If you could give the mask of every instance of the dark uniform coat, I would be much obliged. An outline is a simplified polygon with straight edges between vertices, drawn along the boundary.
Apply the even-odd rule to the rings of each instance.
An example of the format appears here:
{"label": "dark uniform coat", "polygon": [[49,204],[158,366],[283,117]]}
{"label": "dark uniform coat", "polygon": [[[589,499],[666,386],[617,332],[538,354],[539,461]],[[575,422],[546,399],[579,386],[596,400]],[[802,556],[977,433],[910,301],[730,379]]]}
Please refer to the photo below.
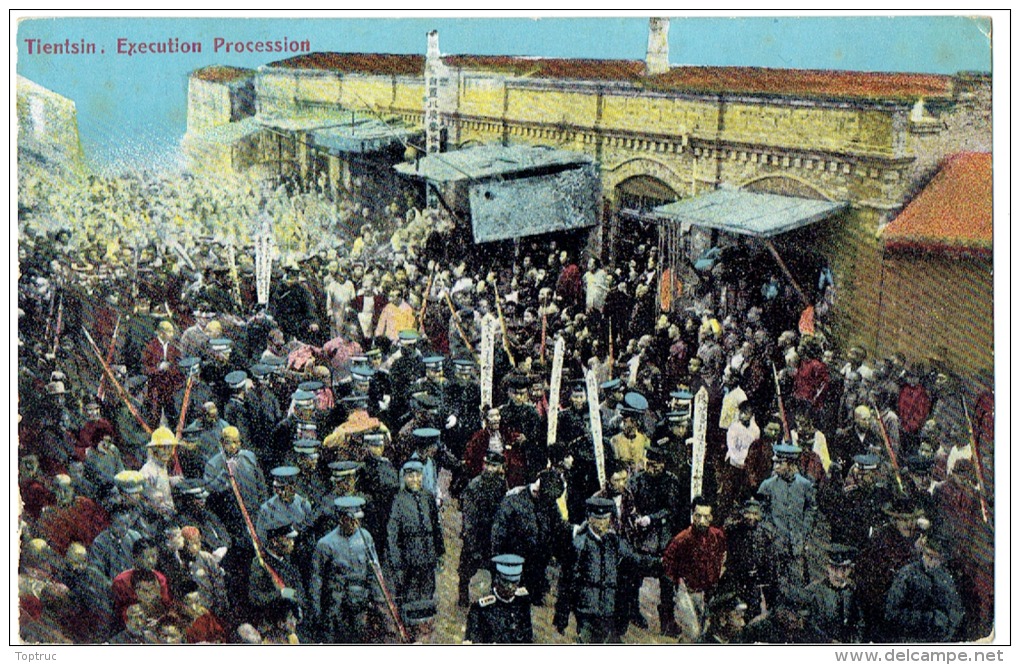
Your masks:
{"label": "dark uniform coat", "polygon": [[414,493],[403,487],[394,498],[387,529],[388,537],[388,557],[395,576],[397,596],[404,602],[431,599],[435,590],[435,572],[441,558],[445,553],[445,548],[435,495],[423,489]]}
{"label": "dark uniform coat", "polygon": [[964,611],[955,583],[949,571],[942,567],[927,571],[921,561],[914,561],[903,568],[897,574],[886,598],[885,616],[890,638],[898,642],[945,642],[952,641],[962,620]]}
{"label": "dark uniform coat", "polygon": [[526,588],[517,588],[517,593],[508,601],[494,594],[483,597],[471,605],[468,613],[465,637],[465,642],[488,644],[494,643],[505,644],[525,644],[534,642],[531,612],[531,603]]}

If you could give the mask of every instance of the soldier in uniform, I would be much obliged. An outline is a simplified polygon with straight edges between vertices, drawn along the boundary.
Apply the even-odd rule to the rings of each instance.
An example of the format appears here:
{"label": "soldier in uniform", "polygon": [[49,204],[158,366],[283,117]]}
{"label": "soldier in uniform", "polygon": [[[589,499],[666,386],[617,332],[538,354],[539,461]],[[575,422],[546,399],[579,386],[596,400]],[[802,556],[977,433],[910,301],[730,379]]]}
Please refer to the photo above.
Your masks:
{"label": "soldier in uniform", "polygon": [[[248,579],[248,595],[252,608],[256,615],[262,615],[270,605],[281,598],[292,601],[303,611],[307,613],[310,609],[305,590],[304,574],[293,559],[294,543],[298,533],[291,525],[282,524],[267,530],[264,542],[265,556],[261,559],[254,556],[250,563]],[[308,634],[310,626],[306,624],[305,630],[301,631],[304,638]]]}
{"label": "soldier in uniform", "polygon": [[[411,460],[402,466],[402,487],[394,499],[387,528],[390,568],[395,576],[396,595],[404,613],[416,602],[431,602],[435,593],[437,571],[445,554],[445,547],[436,498],[433,494],[422,487],[423,464],[416,460]],[[428,632],[427,622],[422,622],[418,627],[421,632]]]}
{"label": "soldier in uniform", "polygon": [[[687,525],[678,508],[686,502],[680,482],[675,475],[666,470],[668,455],[659,447],[653,446],[647,450],[646,469],[633,477],[630,487],[636,516],[634,523],[634,539],[631,544],[641,553],[661,557],[672,537]],[[674,617],[675,586],[672,579],[664,575],[659,578],[660,585],[659,612],[660,629],[664,635],[675,637],[680,633]]]}
{"label": "soldier in uniform", "polygon": [[271,442],[262,453],[263,462],[268,466],[272,467],[281,464],[290,450],[295,440],[312,438],[319,439],[318,426],[315,415],[314,395],[306,391],[296,390],[291,396],[293,413],[286,416],[276,424],[272,437]]}
{"label": "soldier in uniform", "polygon": [[272,469],[271,474],[273,478],[273,495],[259,507],[255,523],[256,532],[261,540],[265,540],[268,529],[283,525],[291,525],[301,533],[310,526],[313,513],[311,504],[306,497],[299,495],[296,491],[296,484],[300,471],[297,467],[283,466]]}
{"label": "soldier in uniform", "polygon": [[393,500],[400,487],[400,483],[398,473],[388,458],[384,456],[386,435],[383,431],[372,431],[362,434],[364,450],[359,488],[366,501],[363,524],[379,545],[385,548],[387,537],[387,525]]}
{"label": "soldier in uniform", "polygon": [[312,614],[318,625],[321,639],[330,643],[368,643],[383,632],[384,620],[379,608],[384,599],[373,568],[379,564],[372,535],[359,525],[365,503],[363,497],[345,496],[335,499],[339,525],[318,541],[313,559],[309,588]]}
{"label": "soldier in uniform", "polygon": [[885,615],[889,638],[897,642],[953,642],[964,615],[964,609],[954,578],[944,564],[951,554],[951,544],[929,537],[925,537],[918,544],[919,555],[916,559],[902,568],[895,577],[886,598]]}
{"label": "soldier in uniform", "polygon": [[[622,636],[617,618],[617,603],[623,602],[618,593],[620,567],[625,563],[644,573],[658,574],[661,567],[659,559],[635,553],[622,537],[611,529],[611,520],[616,507],[612,499],[593,497],[586,501],[588,519],[583,531],[573,539],[575,558],[568,589],[573,599],[572,608],[577,620],[578,642],[584,644],[619,643]],[[560,616],[555,626],[561,633],[565,625]]]}
{"label": "soldier in uniform", "polygon": [[814,484],[798,472],[796,464],[801,452],[799,447],[786,444],[773,446],[774,454],[774,474],[762,482],[758,492],[764,503],[764,522],[775,534],[773,541],[773,557],[777,570],[780,595],[798,594],[805,587],[805,545],[814,528],[818,513]]}
{"label": "soldier in uniform", "polygon": [[[589,409],[584,381],[576,381],[572,387],[570,397],[570,408],[560,413],[557,431],[557,440],[565,446],[567,453],[573,457],[573,464],[568,471],[567,482],[567,507],[569,520],[574,523],[580,523],[585,510],[585,499],[600,490],[598,479],[594,449],[590,427]],[[613,449],[609,446],[605,446],[605,453],[610,456]]]}
{"label": "soldier in uniform", "polygon": [[507,491],[507,485],[503,468],[504,458],[500,452],[490,451],[485,455],[482,473],[471,480],[461,496],[462,524],[462,546],[458,569],[458,606],[467,607],[469,603],[469,588],[471,579],[489,557],[490,553],[492,526],[500,504]]}
{"label": "soldier in uniform", "polygon": [[200,477],[204,471],[206,462],[212,457],[219,452],[219,442],[222,430],[231,424],[219,416],[219,409],[211,399],[201,403],[198,417],[189,424],[182,432],[183,438],[181,443],[179,456],[183,474],[187,478]]}
{"label": "soldier in uniform", "polygon": [[254,421],[248,394],[251,383],[246,372],[238,370],[229,373],[224,377],[224,381],[230,390],[230,396],[224,406],[223,413],[224,419],[239,430],[242,440],[252,442],[262,440],[252,438]]}
{"label": "soldier in uniform", "polygon": [[833,544],[828,547],[828,557],[825,577],[810,584],[806,590],[810,615],[807,620],[819,634],[836,643],[859,643],[863,635],[863,620],[855,584],[852,578],[856,549],[847,545]]}
{"label": "soldier in uniform", "polygon": [[854,455],[854,464],[847,473],[846,480],[842,490],[835,489],[836,499],[830,503],[828,512],[832,542],[848,545],[864,543],[885,520],[881,508],[893,498],[893,492],[886,483],[879,466],[880,461],[878,456],[873,454]]}
{"label": "soldier in uniform", "polygon": [[[516,443],[517,451],[524,461],[526,473],[526,482],[532,482],[537,474],[549,464],[544,444],[545,432],[542,426],[542,421],[535,407],[531,402],[528,393],[531,382],[525,375],[514,375],[509,378],[509,401],[499,407],[503,425],[506,430],[520,433],[524,438]],[[589,496],[598,489],[597,484],[584,496]]]}
{"label": "soldier in uniform", "polygon": [[194,525],[199,529],[204,549],[218,555],[222,555],[229,547],[231,543],[231,537],[223,521],[205,505],[209,494],[200,479],[185,479],[173,488],[175,495],[175,504],[178,510],[174,524],[180,527],[188,525]]}
{"label": "soldier in uniform", "polygon": [[501,554],[491,558],[494,571],[492,589],[492,594],[484,596],[470,606],[468,613],[464,644],[482,643],[487,644],[525,644],[534,642],[530,601],[526,587],[519,586],[524,562],[524,558],[513,554]]}
{"label": "soldier in uniform", "polygon": [[391,414],[389,425],[394,428],[402,426],[405,422],[414,383],[425,374],[425,368],[422,353],[417,347],[418,333],[412,330],[404,330],[398,334],[399,351],[390,368],[390,378],[392,389],[389,410]]}

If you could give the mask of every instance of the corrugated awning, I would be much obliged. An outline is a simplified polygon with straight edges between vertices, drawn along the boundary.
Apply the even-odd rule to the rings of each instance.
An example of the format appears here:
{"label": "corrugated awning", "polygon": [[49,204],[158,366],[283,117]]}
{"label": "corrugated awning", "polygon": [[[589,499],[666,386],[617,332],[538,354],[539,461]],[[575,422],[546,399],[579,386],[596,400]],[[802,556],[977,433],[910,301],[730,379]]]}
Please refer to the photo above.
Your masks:
{"label": "corrugated awning", "polygon": [[714,229],[731,233],[761,238],[770,238],[811,224],[827,218],[848,207],[848,203],[825,201],[723,188],[703,195],[657,207],[654,211],[656,215],[688,225]]}
{"label": "corrugated awning", "polygon": [[990,153],[960,153],[950,157],[932,180],[904,210],[883,230],[882,237],[887,249],[906,251],[925,251],[964,254],[991,254],[993,241],[992,202],[992,162]]}
{"label": "corrugated awning", "polygon": [[503,177],[524,175],[530,172],[550,172],[580,165],[593,164],[594,160],[589,155],[541,146],[515,145],[508,146],[496,145],[486,145],[423,156],[413,164],[400,164],[394,167],[399,173],[439,183],[445,183],[469,180],[482,180]]}
{"label": "corrugated awning", "polygon": [[213,127],[196,135],[196,137],[202,140],[223,145],[227,145],[232,144],[263,129],[262,125],[258,123],[252,118],[246,118],[240,121],[229,123]]}
{"label": "corrugated awning", "polygon": [[285,116],[255,115],[255,121],[264,126],[287,131],[307,131],[341,125],[352,122],[358,116],[352,112],[339,110],[324,110],[317,112],[292,116]]}
{"label": "corrugated awning", "polygon": [[422,131],[400,126],[391,126],[377,119],[359,118],[355,121],[327,128],[314,130],[311,134],[313,143],[331,153],[368,153],[380,151],[421,138]]}

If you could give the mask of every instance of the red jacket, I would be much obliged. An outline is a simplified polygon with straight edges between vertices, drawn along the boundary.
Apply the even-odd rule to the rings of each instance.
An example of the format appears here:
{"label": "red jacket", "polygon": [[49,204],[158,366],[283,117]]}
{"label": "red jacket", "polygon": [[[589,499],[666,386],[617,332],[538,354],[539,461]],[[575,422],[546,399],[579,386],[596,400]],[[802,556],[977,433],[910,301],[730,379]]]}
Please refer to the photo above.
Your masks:
{"label": "red jacket", "polygon": [[55,505],[48,506],[42,510],[39,522],[39,533],[61,556],[65,555],[68,547],[73,542],[79,542],[88,548],[97,535],[109,526],[109,519],[106,511],[89,498],[76,496],[72,505],[65,508]]}
{"label": "red jacket", "polygon": [[[165,355],[161,344],[158,338],[153,338],[146,346],[142,355],[143,372],[148,376],[147,395],[149,403],[157,409],[171,403],[174,393],[184,385],[185,380],[178,366],[181,359],[181,354],[179,349],[173,341],[168,344]],[[164,370],[159,370],[159,365],[164,359],[170,366]]]}
{"label": "red jacket", "polygon": [[[121,573],[114,578],[111,585],[114,608],[114,614],[121,627],[126,619],[124,615],[127,608],[138,601],[132,582],[135,569],[132,568]],[[160,585],[161,597],[164,606],[169,610],[171,603],[171,598],[166,578],[164,574],[158,571],[153,571]]]}
{"label": "red jacket", "polygon": [[663,555],[663,567],[665,574],[678,583],[683,580],[690,592],[703,592],[714,588],[720,579],[727,549],[724,532],[719,527],[710,527],[704,532],[697,531],[692,525],[675,536],[666,549]]}
{"label": "red jacket", "polygon": [[[511,444],[519,436],[517,432],[500,427],[500,434],[504,447],[503,453],[505,457],[505,469],[508,486],[513,487],[528,484],[524,454]],[[488,450],[490,430],[486,428],[482,428],[473,434],[466,445],[464,460],[469,474],[472,478],[482,473],[485,456]]]}
{"label": "red jacket", "polygon": [[816,359],[808,358],[801,361],[794,376],[793,396],[808,402],[815,408],[822,403],[830,380],[828,368],[824,363]]}
{"label": "red jacket", "polygon": [[931,407],[931,401],[924,387],[919,384],[914,386],[905,383],[901,388],[899,395],[897,412],[900,418],[902,431],[909,433],[915,433],[919,431],[928,417]]}

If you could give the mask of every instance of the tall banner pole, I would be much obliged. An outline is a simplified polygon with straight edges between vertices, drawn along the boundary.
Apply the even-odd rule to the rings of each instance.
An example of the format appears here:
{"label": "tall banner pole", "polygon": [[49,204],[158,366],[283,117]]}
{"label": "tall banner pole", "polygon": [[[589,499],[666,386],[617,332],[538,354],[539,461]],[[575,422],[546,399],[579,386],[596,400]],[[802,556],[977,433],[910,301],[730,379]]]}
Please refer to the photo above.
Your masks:
{"label": "tall banner pole", "polygon": [[565,342],[562,337],[558,337],[554,347],[554,353],[550,381],[549,407],[548,414],[547,445],[553,445],[556,441],[562,377],[562,373],[565,351]]}
{"label": "tall banner pole", "polygon": [[589,414],[598,480],[600,488],[604,488],[606,480],[605,458],[601,420],[601,415],[598,394],[598,383],[594,372],[586,369],[585,378],[589,409]]}
{"label": "tall banner pole", "polygon": [[694,442],[692,457],[691,498],[701,495],[703,486],[704,470],[707,442],[708,398],[707,390],[703,385],[694,398],[693,434]]}
{"label": "tall banner pole", "polygon": [[493,391],[494,349],[494,328],[488,320],[482,320],[480,379],[481,402],[483,406],[492,407]]}

